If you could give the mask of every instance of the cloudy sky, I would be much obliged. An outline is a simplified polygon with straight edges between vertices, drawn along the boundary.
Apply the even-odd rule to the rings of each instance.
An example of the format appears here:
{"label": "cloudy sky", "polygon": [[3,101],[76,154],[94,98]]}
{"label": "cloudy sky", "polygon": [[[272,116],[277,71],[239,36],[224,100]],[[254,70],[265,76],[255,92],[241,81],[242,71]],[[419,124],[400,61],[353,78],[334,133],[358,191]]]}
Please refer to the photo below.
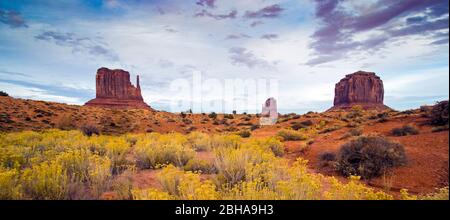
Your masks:
{"label": "cloudy sky", "polygon": [[170,110],[170,102],[185,95],[176,93],[170,89],[170,83],[179,78],[190,79],[192,71],[201,71],[203,79],[278,79],[278,104],[281,112],[323,111],[332,106],[334,84],[347,74],[361,70],[375,72],[383,79],[385,87],[385,104],[399,110],[411,108],[449,98],[449,9],[447,0],[291,0],[72,0],[0,0],[0,89],[15,97],[54,101],[75,104],[82,104],[95,96],[95,73],[99,67],[120,68],[130,71],[133,78],[138,73],[141,77],[141,84],[145,101],[155,108],[161,110]]}

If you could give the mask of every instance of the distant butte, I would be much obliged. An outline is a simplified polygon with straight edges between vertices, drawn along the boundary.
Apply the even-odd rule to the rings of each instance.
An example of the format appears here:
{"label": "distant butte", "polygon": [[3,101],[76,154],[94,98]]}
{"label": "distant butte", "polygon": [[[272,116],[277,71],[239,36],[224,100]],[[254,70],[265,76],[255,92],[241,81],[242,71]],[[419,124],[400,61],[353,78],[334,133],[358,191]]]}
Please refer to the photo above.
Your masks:
{"label": "distant butte", "polygon": [[150,106],[145,103],[142,97],[139,79],[138,75],[136,81],[136,87],[131,84],[130,80],[130,76],[129,72],[119,69],[112,70],[107,68],[102,68],[98,69],[96,76],[96,98],[89,101],[84,105],[86,106],[103,107],[107,108],[124,109],[146,109],[151,110]]}
{"label": "distant butte", "polygon": [[336,84],[335,89],[334,106],[329,110],[347,109],[353,106],[358,105],[366,109],[375,109],[382,110],[390,108],[383,104],[384,98],[384,92],[383,81],[375,73],[371,72],[358,71],[354,73],[347,75]]}

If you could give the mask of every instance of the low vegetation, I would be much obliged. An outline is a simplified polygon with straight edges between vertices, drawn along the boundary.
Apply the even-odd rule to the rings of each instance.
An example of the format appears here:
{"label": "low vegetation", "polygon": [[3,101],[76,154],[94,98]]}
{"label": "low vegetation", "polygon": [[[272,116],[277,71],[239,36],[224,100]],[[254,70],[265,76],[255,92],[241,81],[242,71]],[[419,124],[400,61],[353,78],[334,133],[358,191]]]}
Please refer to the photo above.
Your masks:
{"label": "low vegetation", "polygon": [[5,96],[3,97],[9,96],[6,92],[2,91],[0,91],[0,96]]}
{"label": "low vegetation", "polygon": [[438,102],[431,110],[430,115],[430,121],[432,125],[443,126],[448,125],[449,123],[449,102],[447,101],[440,101],[442,102]]}
{"label": "low vegetation", "polygon": [[419,130],[415,127],[411,125],[406,125],[399,128],[395,128],[390,132],[395,136],[400,136],[415,135],[419,134]]}
{"label": "low vegetation", "polygon": [[278,130],[277,136],[281,137],[283,141],[294,141],[305,140],[308,138],[303,133],[293,130],[287,129],[283,129],[279,131]]}
{"label": "low vegetation", "polygon": [[355,175],[360,176],[365,179],[368,179],[382,175],[386,171],[390,168],[400,166],[406,164],[406,155],[403,146],[397,143],[390,141],[384,137],[374,136],[362,136],[343,145],[340,150],[337,157],[338,169],[343,175],[348,176]]}
{"label": "low vegetation", "polygon": [[[370,137],[363,137],[344,146],[338,156],[331,153],[322,156],[322,161],[339,162],[342,168],[346,161],[350,182],[343,183],[332,177],[328,177],[309,172],[306,160],[299,158],[291,164],[284,157],[284,146],[278,137],[258,138],[245,138],[230,134],[212,135],[196,132],[185,135],[176,133],[162,134],[157,133],[139,134],[129,134],[118,136],[96,135],[88,136],[79,131],[48,130],[43,132],[26,131],[17,133],[0,133],[0,199],[156,199],[160,200],[171,199],[205,200],[220,199],[246,200],[271,199],[305,199],[309,200],[328,199],[394,199],[391,195],[367,187],[352,175],[360,175],[364,178],[375,175],[380,170],[367,165],[374,164],[385,168],[399,165],[405,159],[399,146],[386,140]],[[156,169],[156,182],[160,187],[137,188],[133,187],[131,176],[140,169]],[[445,197],[446,188],[437,193],[424,196],[413,196],[404,191],[402,195],[406,199],[440,199]],[[371,158],[375,155],[386,155],[381,162],[359,158],[352,152],[357,152],[367,158]],[[198,153],[205,153],[212,156],[203,158]],[[359,159],[359,165],[354,165],[355,159]]]}

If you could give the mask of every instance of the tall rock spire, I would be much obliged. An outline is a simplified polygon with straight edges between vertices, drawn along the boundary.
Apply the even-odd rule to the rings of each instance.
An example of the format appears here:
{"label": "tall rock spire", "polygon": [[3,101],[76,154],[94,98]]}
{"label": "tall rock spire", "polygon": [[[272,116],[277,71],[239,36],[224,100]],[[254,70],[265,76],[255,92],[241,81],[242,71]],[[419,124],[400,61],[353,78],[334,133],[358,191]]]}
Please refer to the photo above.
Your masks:
{"label": "tall rock spire", "polygon": [[139,79],[139,75],[137,75],[136,82],[137,87],[140,91],[140,84]]}

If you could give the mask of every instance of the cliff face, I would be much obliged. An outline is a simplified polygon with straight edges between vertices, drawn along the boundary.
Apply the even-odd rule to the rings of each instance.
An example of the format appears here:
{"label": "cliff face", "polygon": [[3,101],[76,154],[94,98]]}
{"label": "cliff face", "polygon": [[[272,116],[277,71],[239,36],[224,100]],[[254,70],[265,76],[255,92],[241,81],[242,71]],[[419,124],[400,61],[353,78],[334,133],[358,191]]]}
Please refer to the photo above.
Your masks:
{"label": "cliff face", "polygon": [[384,89],[382,80],[375,73],[371,72],[358,71],[352,74],[346,75],[346,77],[336,84],[335,89],[334,107],[331,109],[344,108],[349,108],[355,105],[360,105],[365,108],[389,108],[383,104],[384,96]]}
{"label": "cliff face", "polygon": [[130,80],[130,76],[129,72],[122,70],[112,70],[105,68],[101,68],[97,70],[96,81],[96,98],[90,101],[85,104],[87,106],[103,107],[112,108],[122,108],[120,109],[129,108],[138,108],[151,109],[143,100],[141,93],[140,85],[139,80],[139,76],[137,76],[137,80],[136,87],[131,84]]}

